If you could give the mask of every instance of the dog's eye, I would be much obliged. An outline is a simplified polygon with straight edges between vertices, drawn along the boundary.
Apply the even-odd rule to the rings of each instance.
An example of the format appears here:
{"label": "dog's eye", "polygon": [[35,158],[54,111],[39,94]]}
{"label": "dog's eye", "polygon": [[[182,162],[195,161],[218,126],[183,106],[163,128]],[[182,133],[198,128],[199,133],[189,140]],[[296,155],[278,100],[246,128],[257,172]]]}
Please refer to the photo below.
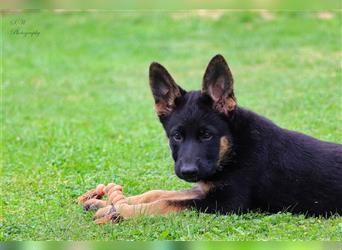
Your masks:
{"label": "dog's eye", "polygon": [[174,136],[172,136],[175,141],[181,141],[183,137],[182,137],[181,133],[177,132],[172,135]]}
{"label": "dog's eye", "polygon": [[200,139],[203,140],[207,141],[212,139],[212,134],[208,131],[200,131]]}

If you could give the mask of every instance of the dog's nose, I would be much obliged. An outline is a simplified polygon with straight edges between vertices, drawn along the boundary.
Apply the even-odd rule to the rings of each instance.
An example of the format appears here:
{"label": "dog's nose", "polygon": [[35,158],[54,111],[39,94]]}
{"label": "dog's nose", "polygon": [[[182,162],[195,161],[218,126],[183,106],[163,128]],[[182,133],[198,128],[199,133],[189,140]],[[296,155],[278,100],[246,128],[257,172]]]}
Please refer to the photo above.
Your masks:
{"label": "dog's nose", "polygon": [[196,165],[192,164],[186,164],[184,165],[183,165],[181,169],[181,173],[185,178],[190,179],[196,177],[198,173],[198,169]]}

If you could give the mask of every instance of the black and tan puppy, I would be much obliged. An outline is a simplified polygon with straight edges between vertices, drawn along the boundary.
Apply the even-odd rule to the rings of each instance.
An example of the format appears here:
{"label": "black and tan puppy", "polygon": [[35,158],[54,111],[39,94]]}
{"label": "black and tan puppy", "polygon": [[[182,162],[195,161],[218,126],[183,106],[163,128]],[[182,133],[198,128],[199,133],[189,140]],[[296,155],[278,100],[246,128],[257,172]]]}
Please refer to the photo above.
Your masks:
{"label": "black and tan puppy", "polygon": [[[202,90],[188,92],[178,86],[166,69],[158,63],[151,63],[149,74],[151,88],[155,101],[155,109],[167,135],[175,164],[175,171],[178,177],[186,181],[199,183],[193,189],[182,191],[168,191],[156,190],[137,196],[124,198],[120,186],[111,184],[106,187],[100,186],[80,197],[80,201],[87,208],[101,208],[95,215],[96,222],[104,223],[143,214],[161,214],[180,211],[187,208],[194,208],[202,212],[239,213],[254,210],[270,212],[288,211],[310,215],[330,215],[334,213],[342,214],[342,145],[319,140],[303,134],[281,128],[265,118],[238,106],[233,87],[233,78],[227,63],[221,55],[217,55],[210,61],[203,78]],[[109,197],[108,201],[99,200],[106,193]]]}

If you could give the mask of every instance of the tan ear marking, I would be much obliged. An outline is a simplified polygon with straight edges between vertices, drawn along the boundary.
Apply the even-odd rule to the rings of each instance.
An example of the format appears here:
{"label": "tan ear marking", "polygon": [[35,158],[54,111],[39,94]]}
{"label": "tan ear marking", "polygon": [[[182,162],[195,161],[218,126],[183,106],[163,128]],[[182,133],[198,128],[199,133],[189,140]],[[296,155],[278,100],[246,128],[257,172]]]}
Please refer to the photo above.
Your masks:
{"label": "tan ear marking", "polygon": [[230,147],[228,138],[225,136],[224,136],[220,138],[220,142],[219,155],[219,162],[221,162],[222,161],[225,154],[229,151],[229,147]]}
{"label": "tan ear marking", "polygon": [[229,112],[235,109],[236,105],[236,102],[234,97],[230,97],[226,98],[223,97],[217,101],[213,103],[213,108],[221,113],[223,113],[227,115],[228,113]]}
{"label": "tan ear marking", "polygon": [[235,97],[229,97],[227,101],[227,105],[228,111],[230,111],[234,110],[236,106],[236,102]]}
{"label": "tan ear marking", "polygon": [[175,88],[174,91],[170,91],[165,95],[168,95],[168,98],[165,98],[165,100],[161,100],[155,104],[155,110],[158,116],[165,115],[169,115],[172,111],[175,105],[174,103],[176,98],[181,96],[181,92],[180,92],[179,88]]}

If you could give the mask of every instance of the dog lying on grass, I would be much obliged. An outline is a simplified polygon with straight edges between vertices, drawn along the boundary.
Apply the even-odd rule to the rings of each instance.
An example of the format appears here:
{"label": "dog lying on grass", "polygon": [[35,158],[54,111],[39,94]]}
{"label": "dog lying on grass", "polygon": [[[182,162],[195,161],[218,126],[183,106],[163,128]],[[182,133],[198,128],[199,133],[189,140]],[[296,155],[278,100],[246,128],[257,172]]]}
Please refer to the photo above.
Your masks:
{"label": "dog lying on grass", "polygon": [[[79,198],[79,202],[88,210],[98,209],[94,218],[96,223],[116,222],[142,214],[149,215],[177,212],[190,208],[209,213],[240,213],[255,210],[273,213],[286,210],[292,212],[315,216],[320,215],[328,216],[335,213],[342,214],[342,145],[319,140],[303,134],[281,128],[265,118],[238,106],[234,93],[232,74],[224,58],[217,54],[209,63],[203,78],[202,90],[187,92],[177,85],[171,76],[163,66],[155,62],[150,65],[149,75],[151,88],[155,101],[155,109],[167,135],[175,164],[176,175],[185,181],[198,183],[193,189],[181,191],[171,191],[155,190],[136,196],[124,197],[121,186],[112,183],[105,186],[101,184],[95,189],[91,190]],[[100,200],[104,195],[109,197],[108,201]]]}

